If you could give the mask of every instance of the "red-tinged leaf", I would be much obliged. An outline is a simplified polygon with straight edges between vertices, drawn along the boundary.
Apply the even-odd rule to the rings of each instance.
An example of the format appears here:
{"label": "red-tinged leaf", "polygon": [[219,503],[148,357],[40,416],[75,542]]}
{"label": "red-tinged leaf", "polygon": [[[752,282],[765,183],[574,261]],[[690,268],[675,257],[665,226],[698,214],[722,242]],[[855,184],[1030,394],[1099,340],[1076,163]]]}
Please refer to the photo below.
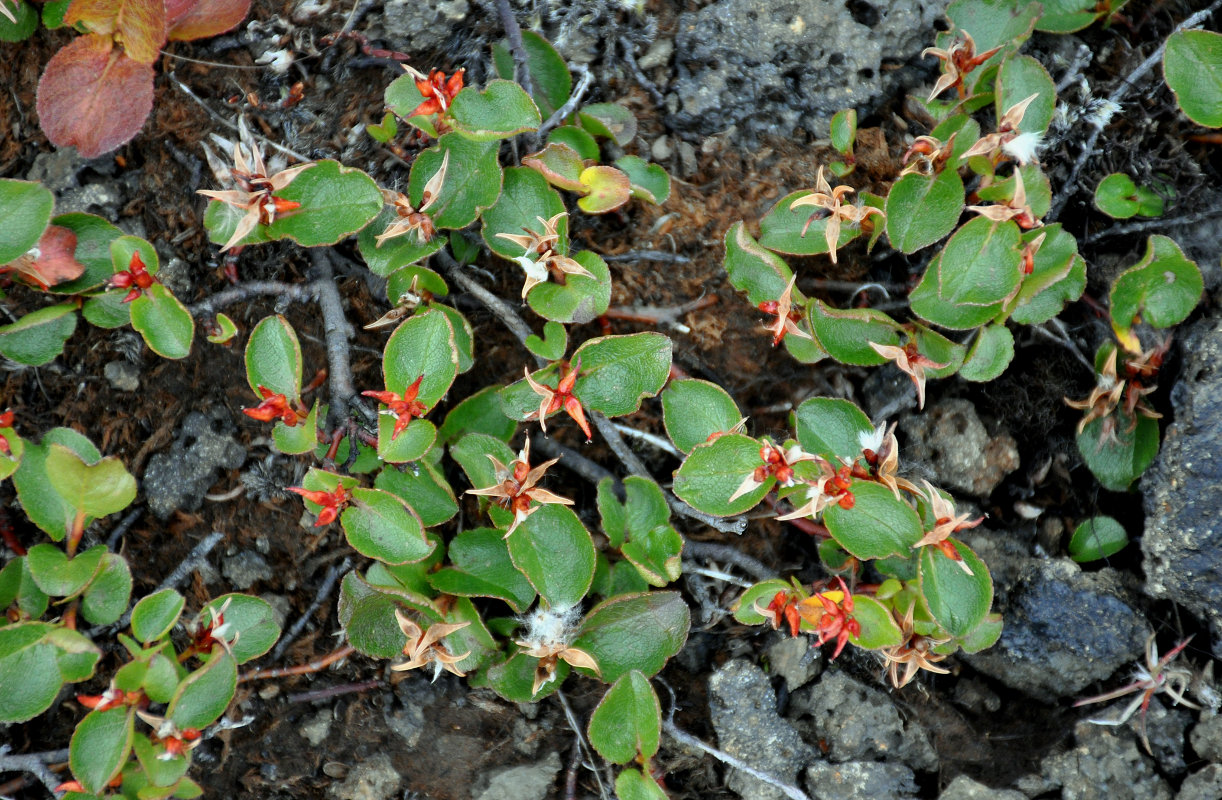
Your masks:
{"label": "red-tinged leaf", "polygon": [[105,36],[87,35],[76,39],[56,53],[47,64],[38,86],[37,109],[43,130],[50,141],[58,147],[75,146],[83,158],[93,158],[115,149],[130,140],[139,132],[152,108],[154,71],[151,65],[137,62],[128,57]]}
{"label": "red-tinged leaf", "polygon": [[6,268],[21,275],[23,279],[45,289],[76,278],[83,274],[85,266],[74,259],[77,237],[73,231],[57,225],[50,225],[39,239],[36,247],[37,255],[27,253],[14,261]]}
{"label": "red-tinged leaf", "polygon": [[250,0],[166,0],[168,38],[171,40],[184,41],[214,36],[232,29],[246,17],[250,6]]}
{"label": "red-tinged leaf", "polygon": [[129,58],[142,64],[151,64],[157,59],[159,50],[166,39],[166,8],[164,0],[73,0],[64,16],[64,22],[69,25],[82,24],[87,30],[101,35],[120,34],[123,47]]}

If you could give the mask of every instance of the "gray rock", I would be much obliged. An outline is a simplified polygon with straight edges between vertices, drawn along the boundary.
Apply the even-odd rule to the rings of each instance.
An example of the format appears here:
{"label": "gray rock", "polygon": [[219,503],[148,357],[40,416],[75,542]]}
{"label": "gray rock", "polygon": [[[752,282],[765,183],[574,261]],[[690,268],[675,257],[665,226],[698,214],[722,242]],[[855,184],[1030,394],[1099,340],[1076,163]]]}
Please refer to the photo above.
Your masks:
{"label": "gray rock", "polygon": [[74,147],[55,148],[49,152],[41,153],[36,156],[30,170],[26,176],[28,180],[40,182],[58,196],[67,190],[80,186],[77,175],[87,166],[87,162],[80,158]]}
{"label": "gray rock", "polygon": [[300,734],[313,746],[317,747],[327,738],[330,732],[333,712],[331,708],[323,708],[313,715],[305,719],[298,728]]}
{"label": "gray rock", "polygon": [[107,180],[87,184],[78,188],[65,190],[56,200],[56,213],[82,212],[98,214],[108,219],[115,219],[122,200],[122,194],[114,181]]}
{"label": "gray rock", "polygon": [[1222,796],[1222,764],[1210,764],[1202,769],[1188,776],[1183,782],[1179,792],[1176,796],[1176,800],[1216,800]]}
{"label": "gray rock", "polygon": [[1205,618],[1212,625],[1214,657],[1222,657],[1222,368],[1222,322],[1208,321],[1194,326],[1183,342],[1183,377],[1173,390],[1174,421],[1166,430],[1158,457],[1141,482],[1147,525],[1142,542],[1147,593],[1154,598],[1168,599]]}
{"label": "gray rock", "polygon": [[[1165,696],[1152,698],[1144,720],[1144,730],[1153,755],[1163,775],[1173,778],[1181,777],[1187,773],[1188,767],[1184,757],[1186,730],[1195,715],[1184,707],[1170,707],[1173,700]],[[1142,716],[1139,710],[1130,719],[1128,727],[1140,736],[1143,726]],[[1133,695],[1123,699],[1131,703]]]}
{"label": "gray rock", "polygon": [[906,417],[900,424],[901,431],[909,437],[902,454],[908,459],[928,465],[934,473],[939,486],[986,498],[1005,477],[1019,467],[1019,456],[1014,439],[1007,434],[990,436],[978,416],[972,402],[962,399],[949,399],[930,406],[925,413]]}
{"label": "gray rock", "polygon": [[770,4],[749,0],[720,0],[697,11],[679,15],[674,58],[680,76],[674,85],[682,108],[666,121],[674,128],[708,136],[738,124],[748,145],[760,134],[791,135],[799,126],[819,136],[827,136],[831,115],[844,108],[865,108],[882,97],[895,74],[885,80],[881,69],[883,59],[905,62],[933,42],[933,23],[942,16],[944,5],[934,0],[915,0],[909,3],[831,2],[824,0],[779,0]]}
{"label": "gray rock", "polygon": [[229,434],[233,427],[227,412],[219,407],[206,414],[197,411],[188,414],[169,450],[157,453],[150,459],[144,478],[143,486],[151,510],[162,520],[178,509],[195,510],[201,505],[203,496],[216,480],[218,470],[222,468],[232,469],[241,466],[245,458],[245,449]]}
{"label": "gray rock", "polygon": [[235,589],[246,590],[259,581],[269,580],[273,576],[273,572],[267,561],[255,551],[243,550],[224,560],[222,566],[222,573]]}
{"label": "gray rock", "polygon": [[270,592],[263,592],[258,596],[263,600],[271,607],[273,615],[277,625],[283,630],[286,626],[288,615],[291,609],[291,604],[287,597],[283,595]]}
{"label": "gray rock", "polygon": [[414,0],[389,0],[385,3],[382,36],[395,43],[395,47],[409,53],[438,48],[446,42],[456,24],[464,20],[471,9],[467,0],[437,0],[427,3],[421,3]]}
{"label": "gray rock", "polygon": [[939,796],[938,800],[1026,800],[1026,795],[1016,790],[991,788],[964,775],[959,775],[947,786]]}
{"label": "gray rock", "polygon": [[858,681],[839,669],[824,673],[819,682],[795,692],[790,701],[790,716],[804,715],[801,724],[808,740],[825,742],[828,746],[827,757],[831,762],[899,760],[916,770],[932,771],[938,768],[938,758],[924,729],[913,719],[906,726],[893,702],[886,693]]}
{"label": "gray rock", "polygon": [[1029,776],[1019,781],[1019,788],[1031,796],[1062,787],[1061,800],[1170,800],[1172,793],[1166,781],[1157,774],[1152,760],[1141,751],[1134,735],[1127,729],[1100,726],[1081,721],[1074,728],[1076,746],[1067,752],[1049,756],[1042,761],[1042,777]]}
{"label": "gray rock", "polygon": [[811,646],[809,637],[801,636],[794,638],[783,638],[767,650],[771,673],[784,677],[787,687],[791,692],[808,683],[820,673],[823,665],[820,650]]}
{"label": "gray rock", "polygon": [[1110,568],[1085,574],[1075,562],[1064,558],[1046,561],[1033,561],[1023,572],[1001,611],[1006,623],[998,644],[984,652],[963,656],[973,667],[1020,691],[1045,701],[1077,694],[1094,681],[1106,679],[1122,667],[1141,658],[1150,631],[1144,615],[1135,608],[1136,596],[1122,583],[1118,573]]}
{"label": "gray rock", "polygon": [[1194,751],[1203,759],[1217,763],[1222,763],[1222,716],[1216,715],[1210,715],[1202,718],[1189,734],[1189,740]]}
{"label": "gray rock", "polygon": [[[709,679],[709,702],[711,719],[721,749],[743,760],[757,769],[786,783],[793,784],[800,770],[815,760],[815,751],[804,742],[791,725],[776,713],[776,697],[767,677],[757,665],[744,659],[735,659],[722,666]],[[726,784],[745,800],[781,800],[785,797],[780,790],[736,770],[731,770]]]}
{"label": "gray rock", "polygon": [[338,800],[389,800],[396,797],[402,778],[393,766],[390,757],[383,753],[378,753],[357,762],[341,784],[329,787],[329,793]]}
{"label": "gray rock", "polygon": [[140,370],[138,366],[124,360],[116,360],[107,363],[104,367],[104,375],[112,387],[120,391],[133,392],[140,387]]}
{"label": "gray rock", "polygon": [[492,773],[488,787],[476,796],[476,800],[544,800],[561,766],[559,755],[553,751],[542,761],[535,764],[504,769]]}
{"label": "gray rock", "polygon": [[812,795],[820,800],[877,800],[882,797],[894,800],[903,800],[914,797],[917,789],[912,771],[903,765],[887,763],[853,762],[835,764],[819,761],[807,768],[806,775],[807,786]]}

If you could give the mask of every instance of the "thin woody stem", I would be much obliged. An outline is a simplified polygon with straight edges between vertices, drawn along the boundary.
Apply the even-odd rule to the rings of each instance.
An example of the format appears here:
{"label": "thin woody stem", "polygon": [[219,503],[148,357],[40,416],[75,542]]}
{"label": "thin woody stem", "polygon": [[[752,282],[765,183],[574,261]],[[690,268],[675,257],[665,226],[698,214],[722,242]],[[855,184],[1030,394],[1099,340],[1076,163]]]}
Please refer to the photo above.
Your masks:
{"label": "thin woody stem", "polygon": [[350,645],[344,645],[326,656],[305,664],[288,667],[253,670],[245,673],[238,679],[240,683],[257,680],[277,678],[316,673],[325,669],[333,664],[346,658],[356,650]]}

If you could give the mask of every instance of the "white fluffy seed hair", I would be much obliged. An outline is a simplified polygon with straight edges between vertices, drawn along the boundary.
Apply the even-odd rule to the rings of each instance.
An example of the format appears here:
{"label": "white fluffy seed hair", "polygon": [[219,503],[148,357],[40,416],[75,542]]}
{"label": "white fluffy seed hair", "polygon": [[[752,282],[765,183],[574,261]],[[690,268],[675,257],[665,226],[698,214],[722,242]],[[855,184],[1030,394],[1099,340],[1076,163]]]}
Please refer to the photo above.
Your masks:
{"label": "white fluffy seed hair", "polygon": [[577,625],[581,618],[581,608],[579,604],[568,607],[542,608],[538,607],[521,618],[525,628],[523,639],[528,642],[540,644],[567,644],[576,632]]}

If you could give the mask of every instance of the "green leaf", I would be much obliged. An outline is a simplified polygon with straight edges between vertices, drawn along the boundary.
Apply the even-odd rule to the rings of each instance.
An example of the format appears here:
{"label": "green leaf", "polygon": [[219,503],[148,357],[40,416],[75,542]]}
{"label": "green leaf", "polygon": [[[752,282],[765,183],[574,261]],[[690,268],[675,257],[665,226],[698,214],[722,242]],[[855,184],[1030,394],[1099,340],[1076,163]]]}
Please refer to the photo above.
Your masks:
{"label": "green leaf", "polygon": [[1097,4],[1096,0],[1044,0],[1044,13],[1040,18],[1036,26],[1037,30],[1052,33],[1072,33],[1088,26],[1098,18],[1100,12],[1096,12]]}
{"label": "green leaf", "polygon": [[686,641],[690,623],[690,611],[678,592],[661,591],[614,597],[595,606],[585,617],[573,646],[591,655],[599,666],[599,677],[603,682],[612,683],[631,670],[638,670],[648,677],[655,675],[682,647]]}
{"label": "green leaf", "polygon": [[1138,187],[1128,175],[1121,173],[1112,173],[1104,178],[1096,188],[1094,198],[1095,206],[1104,213],[1116,219],[1127,219],[1140,214],[1147,216],[1159,216],[1162,212],[1162,198],[1150,190]]}
{"label": "green leaf", "polygon": [[379,245],[377,238],[394,222],[400,218],[393,206],[385,206],[371,223],[363,228],[358,235],[357,243],[359,251],[368,268],[377,275],[385,277],[405,266],[416,264],[444,247],[445,239],[440,236],[435,236],[426,241],[421,241],[418,231],[386,239]]}
{"label": "green leaf", "polygon": [[[533,169],[526,167],[510,167],[505,169],[503,189],[495,204],[481,215],[483,223],[481,233],[484,242],[494,253],[512,260],[524,255],[525,247],[501,237],[497,234],[522,235],[525,229],[543,232],[543,222],[565,211],[565,206],[558,192],[549,186],[547,180]],[[557,231],[560,237],[552,248],[559,254],[567,254],[569,246],[568,237],[568,217],[564,214],[557,223]]]}
{"label": "green leaf", "polygon": [[166,588],[145,597],[138,601],[132,611],[131,624],[133,635],[141,642],[146,644],[160,639],[169,633],[180,617],[186,601],[174,588]]}
{"label": "green leaf", "polygon": [[112,329],[129,325],[131,321],[130,311],[131,303],[124,302],[127,292],[121,289],[115,289],[88,297],[82,309],[82,313],[86,320],[97,327]]}
{"label": "green leaf", "polygon": [[7,608],[15,602],[19,611],[31,619],[37,619],[44,614],[49,604],[49,597],[37,586],[29,569],[27,557],[21,556],[11,560],[0,569],[0,608]]}
{"label": "green leaf", "polygon": [[31,547],[27,554],[27,561],[32,578],[41,590],[52,597],[74,597],[86,587],[98,572],[104,555],[108,552],[104,545],[98,545],[83,551],[70,560],[63,551],[51,544],[41,543]]}
{"label": "green leaf", "polygon": [[735,402],[725,390],[713,383],[694,379],[671,380],[661,395],[664,425],[668,435],[677,448],[684,453],[690,453],[696,446],[705,442],[714,434],[730,432],[743,418]]}
{"label": "green leaf", "polygon": [[450,388],[457,374],[458,354],[454,338],[454,331],[447,315],[438,310],[430,310],[405,320],[389,338],[385,347],[383,365],[386,389],[400,395],[419,377],[423,376],[416,400],[430,409],[438,403]]}
{"label": "green leaf", "polygon": [[230,317],[223,313],[217,313],[215,319],[217,333],[209,333],[206,338],[210,343],[219,344],[226,344],[232,340],[237,334],[237,327]]}
{"label": "green leaf", "polygon": [[765,622],[765,618],[754,609],[756,602],[766,608],[776,594],[782,591],[789,591],[794,588],[786,581],[778,578],[767,580],[750,587],[735,603],[732,609],[734,618],[742,624],[753,625],[759,625]]}
{"label": "green leaf", "polygon": [[450,455],[457,461],[464,471],[473,487],[478,488],[486,488],[498,483],[495,471],[488,456],[492,456],[506,466],[516,459],[516,455],[503,440],[483,433],[474,432],[463,436],[449,448]]}
{"label": "green leaf", "polygon": [[[816,219],[807,225],[812,216],[823,214],[818,208],[811,206],[799,206],[796,210],[792,209],[792,202],[812,194],[809,189],[788,194],[775,204],[760,221],[761,234],[759,244],[765,248],[786,254],[801,255],[825,254],[829,252],[825,234],[828,220],[826,216]],[[860,227],[842,223],[837,240],[837,250],[849,243],[861,233]]]}
{"label": "green leaf", "polygon": [[857,113],[855,109],[845,109],[834,114],[830,124],[830,137],[833,148],[842,155],[852,156],[857,130]]}
{"label": "green leaf", "polygon": [[57,648],[57,662],[63,682],[81,682],[93,677],[96,665],[101,655],[100,649],[89,639],[76,631],[63,627],[51,629],[47,636],[47,642]]}
{"label": "green leaf", "polygon": [[898,325],[885,313],[868,308],[841,311],[828,306],[819,300],[812,300],[807,308],[809,322],[820,345],[835,359],[843,363],[859,366],[876,366],[886,363],[887,359],[879,354],[870,346],[871,342],[881,345],[899,345]]}
{"label": "green leaf", "polygon": [[935,243],[955,229],[964,207],[964,186],[956,170],[948,168],[935,175],[929,176],[912,173],[902,176],[891,188],[886,201],[886,232],[893,246],[905,253],[911,253]]}
{"label": "green leaf", "polygon": [[[551,44],[534,31],[524,30],[521,35],[532,86],[532,97],[544,117],[549,117],[566,102],[572,89],[572,79],[564,60]],[[508,80],[513,80],[515,67],[512,55],[504,42],[493,46],[494,66],[499,77]]]}
{"label": "green leaf", "polygon": [[672,343],[664,334],[647,332],[638,334],[600,337],[586,341],[573,355],[571,364],[580,364],[580,376],[575,383],[573,393],[587,408],[614,417],[633,413],[639,409],[643,398],[655,396],[663,387],[670,373]]}
{"label": "green leaf", "polygon": [[549,142],[543,149],[522,159],[522,165],[536,171],[550,184],[560,189],[584,194],[587,190],[580,177],[586,166],[578,152],[566,144]]}
{"label": "green leaf", "polygon": [[527,302],[535,312],[549,320],[561,323],[582,324],[589,322],[606,312],[610,302],[611,288],[610,271],[605,261],[593,251],[579,251],[572,256],[574,260],[592,274],[593,278],[580,275],[566,275],[564,285],[547,281],[535,285],[527,294]]}
{"label": "green leaf", "polygon": [[[11,22],[0,14],[0,41],[11,42],[23,41],[33,34],[37,27],[39,19],[39,13],[28,3],[21,0],[17,0],[16,11],[6,4],[6,9],[13,13],[16,22]],[[0,206],[8,202],[0,199]],[[0,229],[4,225],[0,223]],[[0,259],[1,264],[4,259]]]}
{"label": "green leaf", "polygon": [[132,327],[143,336],[150,349],[164,358],[181,359],[189,355],[194,333],[194,322],[192,316],[185,306],[162,283],[155,283],[131,302],[130,310]]}
{"label": "green leaf", "polygon": [[875,429],[864,412],[851,401],[838,398],[814,397],[803,401],[796,411],[794,422],[796,437],[803,450],[811,454],[821,456],[835,466],[842,461],[847,464],[852,464],[862,455],[864,437],[873,437]]}
{"label": "green leaf", "polygon": [[268,316],[260,321],[251,332],[245,352],[245,360],[248,383],[256,397],[262,399],[257,387],[263,386],[275,393],[283,394],[291,403],[299,402],[303,368],[300,344],[293,328],[282,315]]}
{"label": "green leaf", "polygon": [[536,130],[542,121],[539,109],[529,95],[516,82],[496,79],[489,82],[482,92],[472,87],[463,88],[454,98],[448,113],[458,133],[475,141],[498,141],[528,130]]}
{"label": "green leaf", "polygon": [[130,755],[134,730],[134,711],[123,706],[104,711],[92,711],[78,724],[71,738],[69,752],[69,766],[73,775],[88,792],[101,794],[110,780],[118,774]]}
{"label": "green leaf", "polygon": [[727,434],[709,443],[696,446],[674,475],[673,492],[681,499],[700,511],[717,516],[730,516],[743,513],[757,505],[776,483],[775,478],[769,477],[757,488],[731,501],[729,499],[756,468],[763,464],[760,454],[761,445],[756,439],[740,434]]}
{"label": "green leaf", "polygon": [[995,223],[983,217],[976,217],[958,230],[909,296],[912,310],[927,321],[952,330],[963,330],[976,327],[993,319],[1005,303],[1016,294],[1022,279],[1022,254],[1019,228],[1011,221]]}
{"label": "green leaf", "polygon": [[[50,191],[37,182],[8,179],[0,179],[0,265],[7,264],[25,253],[35,246],[50,223],[55,198]],[[0,19],[0,41],[16,41],[5,37],[7,21]],[[36,17],[23,2],[20,7],[36,24]]]}
{"label": "green leaf", "polygon": [[588,730],[591,745],[609,762],[626,765],[640,754],[646,760],[655,755],[659,748],[661,728],[661,710],[659,701],[648,679],[639,671],[631,670],[617,679],[591,714]]}
{"label": "green leaf", "polygon": [[381,469],[375,480],[375,487],[391,493],[401,499],[418,514],[422,525],[427,528],[444,523],[458,513],[459,508],[452,489],[438,468],[424,460],[418,463],[416,469]]}
{"label": "green leaf", "polygon": [[166,711],[166,717],[181,730],[190,728],[201,729],[218,720],[234,697],[237,684],[237,664],[234,656],[221,647],[214,647],[207,663],[190,674],[181,682]]}
{"label": "green leaf", "polygon": [[183,776],[190,765],[190,758],[185,755],[170,756],[163,745],[154,745],[147,736],[138,733],[133,740],[133,748],[142,769],[153,785],[159,787],[171,787]]}
{"label": "green leaf", "polygon": [[567,329],[560,323],[549,320],[544,327],[544,334],[543,338],[531,333],[524,342],[525,346],[534,354],[548,361],[557,361],[563,358],[568,342]]}
{"label": "green leaf", "polygon": [[1000,376],[1008,366],[1014,355],[1014,339],[1012,333],[1003,325],[990,325],[981,329],[959,373],[966,380],[977,382],[985,382],[993,380]]}
{"label": "green leaf", "polygon": [[1028,244],[1042,234],[1045,238],[1034,258],[1031,274],[1025,276],[1015,299],[1011,319],[1022,324],[1039,324],[1057,315],[1066,303],[1077,299],[1085,286],[1085,263],[1077,253],[1077,239],[1064,231],[1060,223],[1055,223],[1023,234],[1023,243]]}
{"label": "green leaf", "polygon": [[478,528],[462,532],[450,542],[447,554],[452,565],[429,575],[429,583],[439,592],[466,597],[490,597],[502,600],[517,614],[525,613],[536,597],[535,590],[524,574],[517,569],[510,557],[509,546],[500,530],[485,528]]}
{"label": "green leaf", "polygon": [[409,196],[415,208],[422,204],[424,186],[440,168],[445,155],[450,154],[445,181],[431,210],[435,226],[442,229],[462,229],[474,222],[482,210],[495,205],[501,191],[502,171],[497,158],[498,146],[496,141],[480,142],[465,137],[460,133],[450,133],[441,137],[437,145],[421,152],[413,163],[409,181]]}
{"label": "green leaf", "polygon": [[82,616],[88,621],[96,625],[107,625],[118,620],[128,608],[132,586],[131,574],[126,561],[120,556],[107,552],[103,557],[99,570],[84,592],[80,608]]}
{"label": "green leaf", "polygon": [[984,620],[965,636],[958,642],[965,653],[976,653],[993,646],[999,640],[1003,626],[1001,614],[992,613],[987,615]]}
{"label": "green leaf", "polygon": [[315,449],[318,444],[318,427],[319,403],[317,399],[304,420],[297,425],[290,427],[284,424],[283,420],[276,420],[273,426],[272,437],[275,448],[280,452],[287,455],[298,455],[308,453]]}
{"label": "green leaf", "polygon": [[566,144],[578,153],[583,160],[596,161],[601,157],[599,147],[593,136],[582,128],[576,125],[560,125],[550,132],[547,139],[548,143]]}
{"label": "green leaf", "polygon": [[212,613],[222,614],[231,639],[236,639],[232,644],[230,650],[237,664],[243,664],[264,654],[279,640],[281,630],[272,607],[261,598],[243,594],[231,593],[215,598],[204,606],[200,615],[201,620],[209,620]]}
{"label": "green leaf", "polygon": [[1163,61],[1165,80],[1175,95],[1180,108],[1195,123],[1208,127],[1222,127],[1222,34],[1204,30],[1186,30],[1174,33],[1168,37]]}
{"label": "green leaf", "polygon": [[903,635],[890,610],[872,597],[861,595],[853,595],[852,600],[854,605],[853,618],[860,624],[860,634],[850,635],[850,640],[853,644],[868,650],[873,650],[900,645],[903,641]]}
{"label": "green leaf", "polygon": [[[995,107],[998,120],[1010,108],[1033,94],[1039,95],[1027,108],[1017,128],[1020,132],[1042,134],[1046,132],[1052,120],[1056,103],[1055,85],[1044,66],[1031,56],[1011,54],[1000,66],[996,81],[996,96]],[[1036,213],[1037,218],[1043,214]]]}
{"label": "green leaf", "polygon": [[1187,318],[1200,300],[1204,288],[1202,276],[1196,263],[1186,258],[1174,240],[1159,234],[1148,237],[1146,252],[1138,263],[1122,273],[1114,280],[1110,296],[1113,324],[1125,331],[1140,320],[1156,328],[1166,328],[1178,324]]}
{"label": "green leaf", "polygon": [[581,107],[578,116],[582,127],[595,136],[611,138],[621,147],[627,146],[636,137],[637,123],[635,116],[626,107],[613,103],[596,103]]}
{"label": "green leaf", "polygon": [[667,800],[668,796],[651,774],[644,773],[634,768],[622,770],[616,778],[615,785],[615,791],[619,800]]}
{"label": "green leaf", "polygon": [[505,415],[499,397],[499,386],[488,386],[473,394],[451,409],[447,415],[439,433],[441,441],[447,443],[455,441],[467,433],[474,432],[482,433],[508,442],[516,431],[518,424]]}
{"label": "green leaf", "polygon": [[167,703],[172,699],[180,681],[177,664],[169,658],[162,654],[155,654],[149,661],[149,667],[146,673],[143,685],[144,690],[152,701],[158,703]]}
{"label": "green leaf", "polygon": [[632,197],[656,205],[666,202],[670,193],[670,177],[660,165],[650,163],[635,155],[620,156],[613,164],[630,179]]}
{"label": "green leaf", "polygon": [[1158,421],[1138,414],[1134,419],[1115,414],[1089,423],[1076,437],[1077,446],[1087,466],[1104,488],[1114,491],[1124,491],[1144,472],[1157,454],[1159,446]]}
{"label": "green leaf", "polygon": [[591,536],[573,511],[560,504],[545,504],[537,507],[508,539],[508,549],[514,566],[523,573],[549,607],[560,609],[572,607],[583,599],[592,582],[596,556]]}
{"label": "green leaf", "polygon": [[425,538],[423,526],[418,516],[396,495],[377,489],[355,488],[353,492],[353,503],[342,512],[340,520],[348,542],[358,553],[393,565],[419,561],[431,554],[434,545]]}
{"label": "green leaf", "polygon": [[1036,163],[1016,167],[1016,171],[1004,179],[997,181],[988,187],[980,189],[977,193],[980,200],[998,203],[1009,202],[1014,196],[1017,186],[1016,174],[1021,172],[1027,197],[1027,204],[1031,209],[1034,216],[1038,218],[1048,213],[1051,203],[1051,186],[1048,178]]}
{"label": "green leaf", "polygon": [[678,579],[682,572],[681,555],[683,544],[682,538],[670,525],[659,525],[646,532],[633,535],[632,539],[621,547],[622,554],[638,571],[648,584],[661,588]]}
{"label": "green leaf", "polygon": [[500,653],[499,645],[483,621],[479,611],[471,600],[464,597],[455,598],[453,607],[445,618],[445,622],[453,624],[469,622],[468,626],[452,633],[442,639],[451,653],[459,654],[465,652],[470,653],[455,664],[456,668],[464,672],[478,669],[484,666]]}
{"label": "green leaf", "polygon": [[24,722],[44,712],[54,701],[64,683],[57,661],[57,649],[45,639],[54,627],[46,623],[28,622],[0,627],[0,683],[6,690],[0,693],[0,722]]}
{"label": "green leaf", "polygon": [[31,366],[41,366],[50,362],[62,353],[64,344],[74,331],[76,323],[73,304],[67,303],[43,308],[25,315],[16,322],[0,326],[0,354],[14,361]]}
{"label": "green leaf", "polygon": [[71,230],[77,237],[74,257],[77,262],[85,266],[85,272],[74,280],[54,286],[51,291],[55,293],[76,294],[97,288],[108,281],[114,273],[109,244],[123,234],[120,229],[100,217],[82,213],[70,213],[55,216],[51,223]]}
{"label": "green leaf", "polygon": [[88,517],[102,517],[121,511],[135,500],[137,491],[136,481],[117,457],[107,457],[87,465],[74,451],[63,445],[52,443],[47,450],[45,466],[52,488],[72,507],[83,512]]}
{"label": "green leaf", "polygon": [[[60,541],[66,536],[76,512],[53,487],[47,474],[46,459],[50,444],[61,444],[66,446],[87,462],[95,462],[101,459],[101,455],[90,441],[82,435],[69,428],[53,428],[45,434],[40,444],[26,447],[20,464],[12,478],[24,511],[29,518],[55,541]],[[87,525],[91,520],[87,519],[83,521]]]}
{"label": "green leaf", "polygon": [[1096,516],[1083,521],[1075,529],[1068,545],[1069,554],[1072,559],[1079,562],[1088,562],[1107,558],[1123,549],[1128,543],[1128,536],[1123,526],[1111,516]]}
{"label": "green leaf", "polygon": [[931,616],[954,637],[965,637],[984,620],[990,609],[993,597],[993,582],[985,564],[963,543],[952,538],[947,540],[953,545],[972,574],[967,574],[959,564],[934,547],[921,547],[919,563],[919,582],[922,599]]}
{"label": "green leaf", "polygon": [[557,663],[554,679],[540,686],[538,693],[531,694],[534,679],[535,669],[539,659],[519,653],[512,656],[507,660],[490,668],[487,672],[488,685],[502,697],[511,702],[521,703],[541,700],[556,691],[568,676],[570,672],[570,665],[562,660]]}
{"label": "green leaf", "polygon": [[438,133],[433,122],[433,115],[420,115],[408,117],[425,99],[415,84],[414,75],[404,74],[392,81],[384,91],[384,103],[394,114],[420,130],[430,137],[436,138]]}
{"label": "green leaf", "polygon": [[603,165],[585,167],[580,174],[579,179],[582,186],[581,195],[577,202],[581,210],[589,214],[603,214],[614,210],[627,203],[632,194],[630,180],[624,172],[614,167]]}
{"label": "green leaf", "polygon": [[[750,303],[756,306],[765,301],[775,301],[785,290],[794,275],[784,260],[754,240],[747,232],[743,221],[737,221],[727,231],[725,237],[725,253],[724,266],[731,284],[740,291],[746,292]],[[799,299],[801,294],[795,289],[795,294]]]}
{"label": "green leaf", "polygon": [[890,556],[907,556],[913,546],[923,535],[921,521],[911,507],[894,496],[890,489],[881,484],[865,481],[855,481],[850,489],[856,501],[850,510],[835,503],[824,510],[824,523],[835,540],[847,551],[861,560],[884,558]]}

